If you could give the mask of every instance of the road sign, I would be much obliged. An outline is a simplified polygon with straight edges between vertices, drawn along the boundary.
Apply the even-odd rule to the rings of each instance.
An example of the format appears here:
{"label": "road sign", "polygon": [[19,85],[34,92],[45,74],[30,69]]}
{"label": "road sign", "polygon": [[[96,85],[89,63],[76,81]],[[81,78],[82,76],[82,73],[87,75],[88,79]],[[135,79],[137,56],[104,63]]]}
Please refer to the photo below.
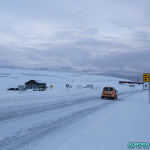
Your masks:
{"label": "road sign", "polygon": [[149,73],[144,73],[143,76],[143,78],[145,78],[149,77],[148,74]]}
{"label": "road sign", "polygon": [[67,91],[68,93],[68,88],[72,88],[72,86],[68,84],[66,84]]}
{"label": "road sign", "polygon": [[66,87],[69,87],[69,84],[66,84]]}
{"label": "road sign", "polygon": [[145,78],[144,77],[143,82],[150,82],[150,78]]}
{"label": "road sign", "polygon": [[143,82],[143,88],[144,90],[148,90],[149,88],[149,86],[150,82]]}
{"label": "road sign", "polygon": [[150,73],[144,73],[143,76],[143,82],[150,82]]}

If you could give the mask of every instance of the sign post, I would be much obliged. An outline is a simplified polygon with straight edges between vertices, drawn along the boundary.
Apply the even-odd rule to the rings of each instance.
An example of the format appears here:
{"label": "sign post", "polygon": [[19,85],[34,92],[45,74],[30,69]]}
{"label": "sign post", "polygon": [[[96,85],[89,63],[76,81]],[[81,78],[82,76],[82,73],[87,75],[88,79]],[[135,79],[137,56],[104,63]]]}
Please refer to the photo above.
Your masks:
{"label": "sign post", "polygon": [[67,91],[68,93],[69,84],[66,84]]}
{"label": "sign post", "polygon": [[150,82],[149,84],[149,105],[150,103]]}
{"label": "sign post", "polygon": [[50,90],[53,89],[53,85],[50,85]]}
{"label": "sign post", "polygon": [[150,73],[144,73],[143,76],[143,88],[144,90],[148,90],[149,94],[149,105],[150,103]]}
{"label": "sign post", "polygon": [[72,88],[72,86],[68,84],[66,84],[67,91],[68,93],[68,88]]}

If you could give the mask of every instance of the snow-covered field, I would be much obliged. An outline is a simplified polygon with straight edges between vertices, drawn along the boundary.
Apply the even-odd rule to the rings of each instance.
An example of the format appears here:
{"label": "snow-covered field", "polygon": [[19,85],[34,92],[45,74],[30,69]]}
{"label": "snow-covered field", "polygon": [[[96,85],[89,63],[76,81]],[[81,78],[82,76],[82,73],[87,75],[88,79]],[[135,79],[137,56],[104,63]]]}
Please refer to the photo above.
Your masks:
{"label": "snow-covered field", "polygon": [[[148,91],[143,91],[143,85],[136,85],[133,91],[128,85],[119,85],[117,81],[124,80],[118,78],[102,76],[58,72],[22,69],[0,67],[0,77],[1,81],[0,88],[0,150],[124,150],[128,149],[128,142],[150,142],[150,109]],[[13,87],[18,87],[16,86],[21,85],[30,80],[40,80],[46,83],[48,87],[46,91],[36,91],[28,90],[23,92],[19,91],[9,91],[6,89]],[[104,86],[114,86],[118,91],[118,100],[114,100],[100,99],[101,92]],[[77,89],[77,85],[81,85],[85,88],[87,84],[94,84],[94,89],[87,88]],[[67,92],[66,84],[73,85]],[[50,85],[54,85],[53,89],[49,89]]]}

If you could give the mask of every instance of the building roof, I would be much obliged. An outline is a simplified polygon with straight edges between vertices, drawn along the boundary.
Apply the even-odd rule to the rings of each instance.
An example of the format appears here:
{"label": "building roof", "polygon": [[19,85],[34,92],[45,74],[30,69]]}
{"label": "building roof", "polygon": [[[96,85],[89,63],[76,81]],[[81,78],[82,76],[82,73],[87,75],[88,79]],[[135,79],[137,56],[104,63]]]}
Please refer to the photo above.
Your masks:
{"label": "building roof", "polygon": [[47,84],[45,83],[40,82],[42,81],[35,80],[31,80],[25,83],[26,84],[34,84],[32,83],[37,84]]}

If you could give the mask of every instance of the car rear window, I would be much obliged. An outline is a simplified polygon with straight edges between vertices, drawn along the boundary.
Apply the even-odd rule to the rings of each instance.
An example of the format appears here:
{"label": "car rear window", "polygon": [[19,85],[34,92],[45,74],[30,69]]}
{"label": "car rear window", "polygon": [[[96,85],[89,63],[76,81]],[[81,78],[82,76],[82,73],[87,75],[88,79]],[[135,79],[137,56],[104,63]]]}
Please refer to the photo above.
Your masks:
{"label": "car rear window", "polygon": [[109,91],[113,91],[113,88],[110,88],[106,87],[102,90]]}

